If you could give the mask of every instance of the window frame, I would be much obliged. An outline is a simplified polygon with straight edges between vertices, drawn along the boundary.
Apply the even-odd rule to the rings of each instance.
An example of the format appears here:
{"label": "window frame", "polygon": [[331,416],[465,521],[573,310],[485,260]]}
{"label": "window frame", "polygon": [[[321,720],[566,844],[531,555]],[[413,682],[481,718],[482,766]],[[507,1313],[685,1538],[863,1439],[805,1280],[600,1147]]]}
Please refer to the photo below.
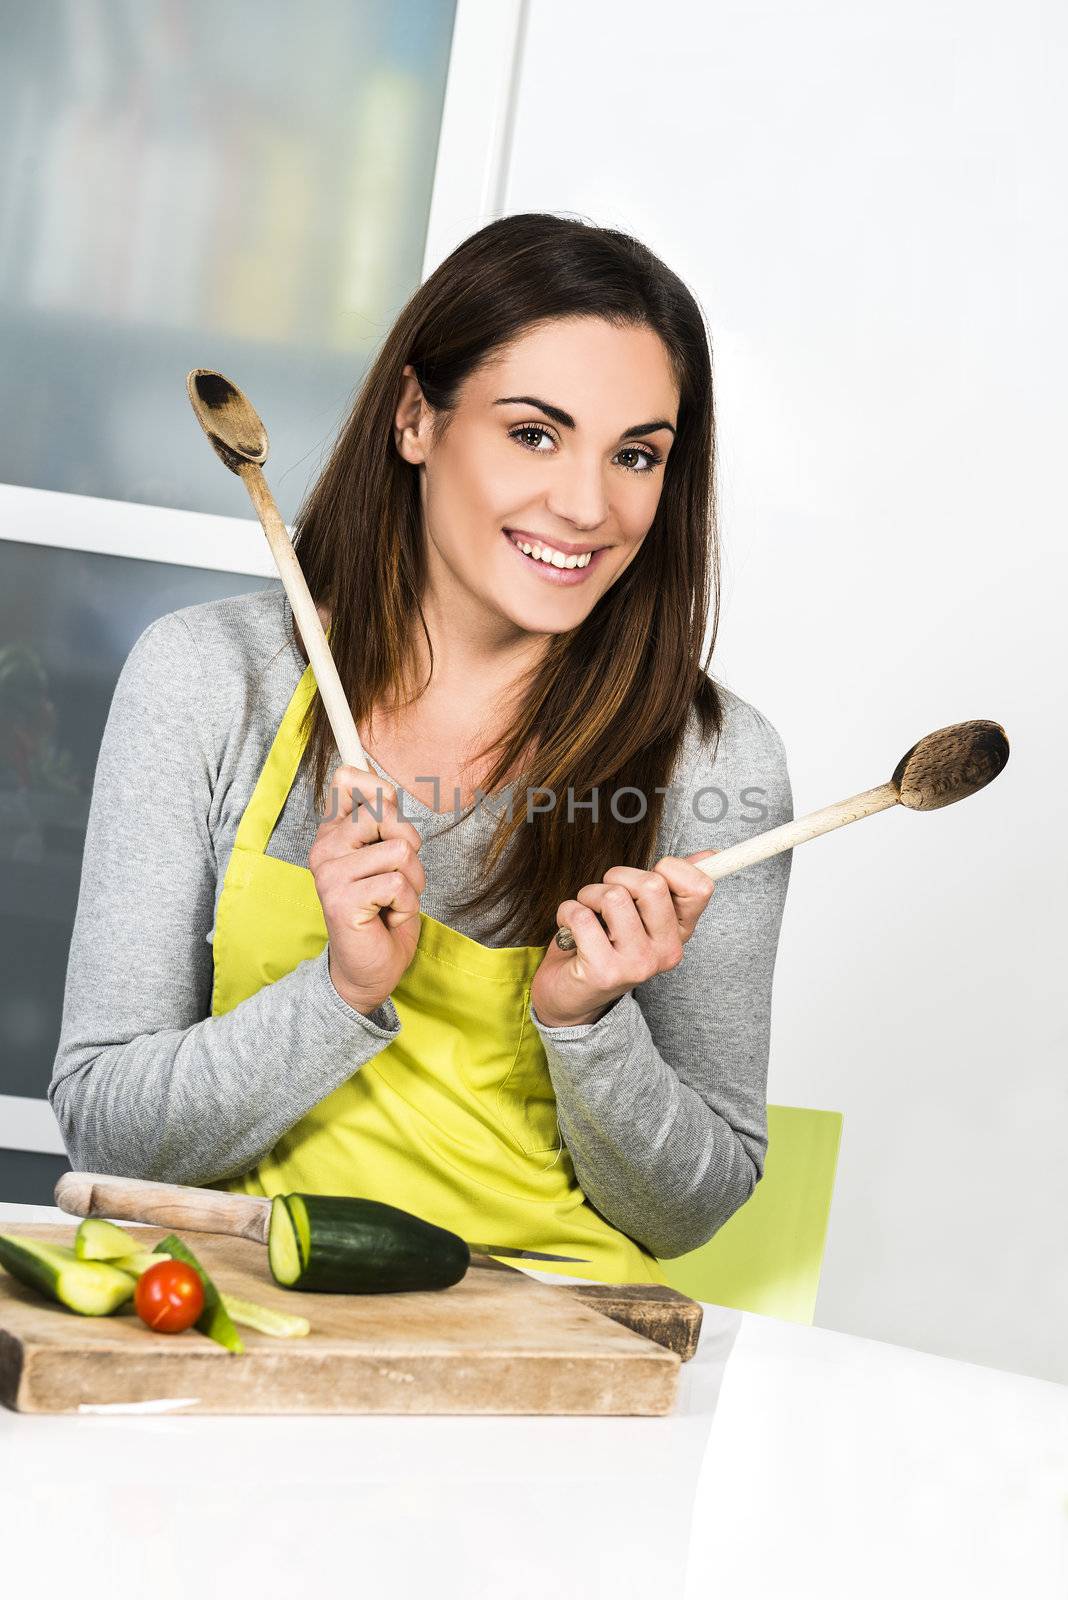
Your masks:
{"label": "window frame", "polygon": [[[421,282],[466,237],[503,213],[513,116],[525,34],[528,0],[457,0],[424,249]],[[58,492],[0,482],[0,539],[257,576],[279,576],[259,520]],[[0,1094],[0,1150],[66,1155],[66,1149],[48,1099]]]}

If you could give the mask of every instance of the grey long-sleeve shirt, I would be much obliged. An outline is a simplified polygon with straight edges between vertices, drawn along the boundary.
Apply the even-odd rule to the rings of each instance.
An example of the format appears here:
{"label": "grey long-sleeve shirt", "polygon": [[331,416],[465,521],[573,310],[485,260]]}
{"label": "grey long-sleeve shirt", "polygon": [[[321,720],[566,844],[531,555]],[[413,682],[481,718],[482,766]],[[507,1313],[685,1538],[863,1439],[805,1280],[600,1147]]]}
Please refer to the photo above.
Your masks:
{"label": "grey long-sleeve shirt", "polygon": [[[180,1183],[209,1184],[248,1171],[306,1112],[397,1037],[402,1024],[390,998],[368,1018],[347,1005],[329,979],[328,948],[219,1017],[211,1017],[213,919],[237,827],[305,663],[292,639],[289,600],[282,586],[171,611],[144,629],[123,666],[110,707],[95,774],[59,1041],[49,1095],[74,1167]],[[766,1145],[766,1089],[774,964],[792,859],[787,852],[721,880],[685,949],[681,964],[631,989],[592,1024],[551,1029],[529,1012],[545,1047],[561,1131],[583,1191],[605,1218],[659,1257],[673,1257],[701,1245],[743,1203],[762,1174]],[[725,727],[713,760],[693,710],[665,803],[658,853],[680,855],[734,843],[792,818],[793,803],[783,743],[769,720],[725,688]],[[476,808],[459,826],[421,803],[372,760],[423,839],[424,912],[485,944],[509,943],[507,928],[496,941],[453,907],[471,888],[495,820],[491,807]],[[304,763],[268,844],[268,853],[304,866],[319,823]]]}

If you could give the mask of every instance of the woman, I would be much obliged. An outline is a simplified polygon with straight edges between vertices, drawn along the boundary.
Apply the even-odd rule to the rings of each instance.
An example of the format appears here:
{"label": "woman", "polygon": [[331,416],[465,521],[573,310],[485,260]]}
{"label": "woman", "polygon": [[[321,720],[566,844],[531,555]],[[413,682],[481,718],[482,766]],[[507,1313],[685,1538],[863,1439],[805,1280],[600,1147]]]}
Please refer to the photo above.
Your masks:
{"label": "woman", "polygon": [[[712,851],[793,816],[783,742],[764,716],[703,672],[699,659],[711,595],[719,600],[710,350],[700,309],[682,282],[634,238],[576,221],[529,213],[495,221],[464,242],[409,300],[373,363],[326,467],[297,519],[295,543],[371,767],[336,766],[337,753],[285,592],[280,587],[166,613],[138,638],[117,684],[97,767],[51,1098],[74,1166],[261,1194],[301,1191],[371,1195],[475,1238],[583,1258],[579,1274],[608,1281],[665,1281],[657,1261],[697,1248],[745,1201],[764,1170],[770,990],[791,856],[783,854],[713,886],[694,864]],[[566,924],[578,949],[562,950],[553,935]]]}

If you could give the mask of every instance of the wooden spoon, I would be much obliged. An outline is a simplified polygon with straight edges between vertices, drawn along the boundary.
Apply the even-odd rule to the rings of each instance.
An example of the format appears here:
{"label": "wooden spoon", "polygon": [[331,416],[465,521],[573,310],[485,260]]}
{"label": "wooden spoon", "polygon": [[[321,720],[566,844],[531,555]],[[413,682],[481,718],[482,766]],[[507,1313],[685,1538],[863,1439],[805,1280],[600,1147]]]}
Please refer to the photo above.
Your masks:
{"label": "wooden spoon", "polygon": [[208,369],[194,369],[187,376],[187,388],[194,412],[220,460],[244,482],[265,533],[304,641],[342,762],[366,770],[371,770],[357,731],[349,702],[338,675],[321,621],[287,531],[261,470],[268,453],[268,437],[260,418],[243,393],[220,373]]}
{"label": "wooden spoon", "polygon": [[[756,835],[694,865],[714,881],[821,835],[897,804],[919,811],[929,811],[954,803],[982,789],[1001,773],[1009,757],[1009,744],[1004,729],[994,721],[979,719],[946,726],[927,735],[907,751],[886,783]],[[560,927],[555,938],[560,949],[575,949],[575,938],[568,927]]]}
{"label": "wooden spoon", "polygon": [[[209,369],[194,369],[187,375],[187,387],[193,410],[220,460],[244,482],[265,533],[312,666],[338,751],[344,763],[371,772],[321,621],[286,528],[260,469],[268,454],[268,437],[260,417],[242,392],[221,374]],[[385,909],[372,914],[381,916],[390,925],[395,913]],[[370,806],[374,795],[361,792]]]}

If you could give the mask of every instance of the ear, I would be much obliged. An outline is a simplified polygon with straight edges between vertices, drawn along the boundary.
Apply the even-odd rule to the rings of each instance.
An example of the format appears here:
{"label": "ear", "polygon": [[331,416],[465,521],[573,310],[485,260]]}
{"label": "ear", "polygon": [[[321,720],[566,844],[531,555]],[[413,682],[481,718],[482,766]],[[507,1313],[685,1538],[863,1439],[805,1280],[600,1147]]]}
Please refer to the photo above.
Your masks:
{"label": "ear", "polygon": [[413,368],[410,364],[403,367],[401,393],[395,416],[395,443],[398,451],[405,460],[414,465],[425,464],[425,451],[419,436],[422,424],[428,409]]}

